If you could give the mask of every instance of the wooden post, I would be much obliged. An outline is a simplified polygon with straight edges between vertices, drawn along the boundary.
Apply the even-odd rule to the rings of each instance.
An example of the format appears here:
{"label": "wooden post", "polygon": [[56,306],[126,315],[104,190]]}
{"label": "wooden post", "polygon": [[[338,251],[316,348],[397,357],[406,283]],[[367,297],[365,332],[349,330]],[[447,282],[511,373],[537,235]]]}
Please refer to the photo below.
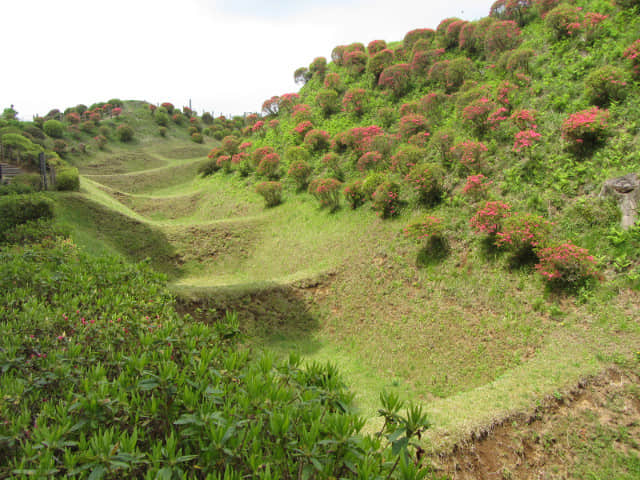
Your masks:
{"label": "wooden post", "polygon": [[3,167],[1,163],[0,165],[0,184],[2,184],[3,178],[3,173],[2,169]]}
{"label": "wooden post", "polygon": [[40,152],[39,157],[41,174],[43,189],[47,191],[47,183],[46,166],[46,162],[44,152]]}

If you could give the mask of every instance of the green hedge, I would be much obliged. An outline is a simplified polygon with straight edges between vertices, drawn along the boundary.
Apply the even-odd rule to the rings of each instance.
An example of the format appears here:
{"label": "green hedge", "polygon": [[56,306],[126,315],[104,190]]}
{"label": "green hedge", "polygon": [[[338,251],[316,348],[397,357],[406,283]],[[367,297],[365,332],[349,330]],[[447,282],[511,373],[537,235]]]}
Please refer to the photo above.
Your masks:
{"label": "green hedge", "polygon": [[52,219],[54,214],[53,202],[39,193],[34,195],[14,195],[0,196],[0,241],[6,232],[16,226],[31,221],[41,219]]}

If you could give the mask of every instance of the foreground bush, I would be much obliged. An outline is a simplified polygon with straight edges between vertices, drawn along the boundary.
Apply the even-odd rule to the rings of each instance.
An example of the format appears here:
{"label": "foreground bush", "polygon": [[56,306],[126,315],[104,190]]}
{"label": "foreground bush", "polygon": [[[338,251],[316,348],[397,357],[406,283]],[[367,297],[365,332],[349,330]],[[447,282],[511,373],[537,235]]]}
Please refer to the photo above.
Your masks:
{"label": "foreground bush", "polygon": [[41,194],[34,195],[27,194],[23,195],[6,195],[0,196],[0,241],[6,231],[18,225],[31,221],[42,219],[49,219],[53,218],[53,202],[49,199]]}
{"label": "foreground bush", "polygon": [[327,208],[331,211],[334,211],[340,207],[340,190],[341,182],[333,178],[319,178],[313,180],[309,185],[308,189],[309,193],[317,199],[323,208]]}
{"label": "foreground bush", "polygon": [[539,249],[537,252],[539,259],[539,264],[535,266],[537,270],[543,277],[551,289],[562,290],[573,289],[586,283],[590,279],[598,278],[598,273],[595,260],[586,249],[577,246],[569,242]]}
{"label": "foreground bush", "polygon": [[266,181],[268,182],[263,182],[256,185],[256,192],[264,198],[266,207],[273,207],[279,205],[282,201],[282,195],[283,187],[280,182],[272,181]]}

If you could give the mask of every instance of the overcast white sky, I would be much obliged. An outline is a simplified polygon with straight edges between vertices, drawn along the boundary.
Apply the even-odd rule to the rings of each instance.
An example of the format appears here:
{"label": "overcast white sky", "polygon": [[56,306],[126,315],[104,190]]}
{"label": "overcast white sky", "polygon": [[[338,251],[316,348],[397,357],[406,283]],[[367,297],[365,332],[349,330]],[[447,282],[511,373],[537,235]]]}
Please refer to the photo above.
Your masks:
{"label": "overcast white sky", "polygon": [[31,120],[34,114],[45,115],[52,107],[61,109],[81,103],[88,104],[113,98],[144,100],[155,103],[169,101],[182,108],[191,99],[194,110],[229,115],[260,110],[262,102],[271,96],[299,90],[292,79],[295,68],[308,65],[317,56],[329,57],[334,46],[359,41],[365,44],[374,39],[401,40],[406,32],[415,28],[435,28],[441,19],[453,16],[471,20],[487,16],[493,0],[416,1],[412,0],[299,0],[295,1],[217,0],[0,0],[2,71],[0,78],[0,110],[13,104],[22,120]]}

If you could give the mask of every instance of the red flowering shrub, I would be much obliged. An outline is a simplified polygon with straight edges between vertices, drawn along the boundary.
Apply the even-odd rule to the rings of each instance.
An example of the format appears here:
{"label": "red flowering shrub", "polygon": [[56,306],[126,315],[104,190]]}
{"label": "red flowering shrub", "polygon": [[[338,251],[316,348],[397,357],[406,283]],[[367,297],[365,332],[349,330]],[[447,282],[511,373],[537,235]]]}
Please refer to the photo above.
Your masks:
{"label": "red flowering shrub", "polygon": [[502,20],[509,20],[517,22],[520,26],[524,25],[529,17],[529,13],[533,4],[533,0],[496,0],[490,10],[490,16]]}
{"label": "red flowering shrub", "polygon": [[116,134],[120,141],[127,142],[131,141],[134,136],[134,129],[127,124],[120,124],[116,129]]}
{"label": "red flowering shrub", "polygon": [[326,175],[330,177],[335,178],[341,181],[344,179],[344,174],[342,166],[342,160],[339,156],[334,153],[328,153],[322,157],[321,162],[324,167],[325,167]]}
{"label": "red flowering shrub", "polygon": [[270,129],[274,129],[274,130],[279,128],[279,124],[280,124],[279,120],[275,119],[268,121],[268,126]]}
{"label": "red flowering shrub", "polygon": [[271,153],[264,156],[258,165],[256,169],[256,173],[261,176],[269,178],[279,178],[280,156],[276,153]]}
{"label": "red flowering shrub", "polygon": [[343,111],[359,116],[363,114],[367,105],[368,95],[366,90],[362,88],[353,88],[348,90],[345,93],[342,100]]}
{"label": "red flowering shrub", "polygon": [[80,115],[76,112],[70,112],[65,115],[65,121],[75,125],[76,124],[80,123],[81,119]]}
{"label": "red flowering shrub", "polygon": [[325,57],[316,57],[309,66],[309,71],[312,77],[315,76],[320,77],[318,78],[323,79],[326,71],[327,65],[327,61]]}
{"label": "red flowering shrub", "polygon": [[447,32],[448,28],[452,23],[460,21],[462,19],[455,17],[451,17],[449,18],[443,19],[439,24],[436,29],[436,34],[440,39],[444,38]]}
{"label": "red flowering shrub", "polygon": [[347,151],[357,152],[361,154],[372,150],[373,143],[375,138],[384,134],[383,130],[377,126],[373,125],[366,127],[355,127],[347,131],[336,134],[332,140],[331,149],[337,153],[343,153]]}
{"label": "red flowering shrub", "polygon": [[258,120],[251,128],[251,132],[255,134],[264,134],[264,128],[265,122],[261,120]]}
{"label": "red flowering shrub", "polygon": [[423,132],[427,132],[429,128],[428,121],[424,116],[417,114],[409,114],[401,117],[399,124],[399,133],[402,139],[406,139],[418,133]]}
{"label": "red flowering shrub", "polygon": [[272,115],[277,115],[279,111],[280,96],[272,96],[272,97],[264,101],[262,107],[262,112],[265,116]]}
{"label": "red flowering shrub", "polygon": [[174,109],[175,108],[173,104],[169,102],[165,102],[161,104],[161,107],[165,108],[167,112],[167,113],[171,115],[173,113]]}
{"label": "red flowering shrub", "polygon": [[424,216],[421,220],[408,224],[403,230],[404,235],[419,244],[427,245],[428,244],[435,239],[440,241],[444,241],[444,224],[442,218],[431,216]]}
{"label": "red flowering shrub", "polygon": [[372,195],[372,207],[381,218],[388,218],[396,216],[399,212],[399,198],[400,188],[397,183],[390,181],[385,181],[377,186]]}
{"label": "red flowering shrub", "polygon": [[471,218],[470,223],[471,228],[477,233],[482,233],[491,236],[495,236],[498,232],[502,231],[502,227],[506,218],[511,216],[511,206],[506,203],[498,201],[487,201],[476,211],[475,215]]}
{"label": "red flowering shrub", "polygon": [[504,107],[500,107],[490,113],[487,119],[487,125],[490,130],[497,130],[501,126],[503,122],[509,119],[508,110]]}
{"label": "red flowering shrub", "polygon": [[204,140],[202,134],[198,132],[195,132],[191,134],[191,140],[196,143],[203,143]]}
{"label": "red flowering shrub", "polygon": [[149,104],[148,107],[152,115],[152,117],[155,113],[157,107],[155,105],[151,104]]}
{"label": "red flowering shrub", "polygon": [[446,49],[451,49],[455,48],[459,46],[459,41],[460,33],[462,29],[468,22],[464,20],[456,20],[448,23],[446,30],[442,39],[443,45]]}
{"label": "red flowering shrub", "polygon": [[499,53],[516,48],[521,41],[520,37],[521,31],[517,24],[514,21],[506,20],[492,23],[488,28],[484,40],[484,50],[486,55],[490,57],[496,57]]}
{"label": "red flowering shrub", "polygon": [[339,111],[340,107],[340,101],[338,93],[334,90],[328,89],[320,89],[316,95],[316,102],[320,107],[324,115],[330,115]]}
{"label": "red flowering shrub", "polygon": [[504,220],[501,231],[496,232],[496,238],[495,242],[498,247],[505,248],[515,253],[519,256],[533,255],[535,248],[545,245],[548,241],[551,235],[553,224],[537,214],[525,213],[517,213],[510,216]]}
{"label": "red flowering shrub", "polygon": [[535,130],[537,127],[537,123],[535,118],[536,112],[532,110],[523,109],[513,112],[509,119],[521,130],[525,130],[530,129]]}
{"label": "red flowering shrub", "polygon": [[561,0],[533,0],[533,4],[543,19],[546,15],[546,13],[554,8],[559,4]]}
{"label": "red flowering shrub", "polygon": [[385,40],[374,40],[368,43],[367,50],[370,56],[372,56],[381,51],[387,48],[387,44]]}
{"label": "red flowering shrub", "polygon": [[274,147],[269,146],[265,146],[256,149],[252,152],[251,157],[251,161],[253,168],[257,168],[260,163],[267,155],[275,153]]}
{"label": "red flowering shrub", "polygon": [[227,173],[231,172],[232,168],[232,157],[229,155],[222,155],[217,157],[216,164],[218,169],[222,169],[225,173]]}
{"label": "red flowering shrub", "polygon": [[433,41],[436,32],[432,29],[426,28],[412,30],[406,33],[403,42],[403,46],[406,52],[410,52],[413,48],[414,44],[419,40],[423,39],[429,42]]}
{"label": "red flowering shrub", "polygon": [[592,42],[602,36],[604,32],[604,27],[603,23],[609,16],[594,12],[589,12],[584,15],[584,19],[582,25],[585,32],[585,40],[588,42]]}
{"label": "red flowering shrub", "polygon": [[331,211],[338,209],[340,205],[340,190],[341,182],[340,182],[334,178],[319,178],[313,180],[309,185],[308,192],[320,202],[321,207],[327,207]]}
{"label": "red flowering shrub", "polygon": [[481,142],[469,141],[461,142],[453,146],[450,150],[452,154],[462,166],[469,170],[479,170],[483,165],[484,154],[488,151],[487,147]]}
{"label": "red flowering shrub", "polygon": [[265,208],[273,207],[279,205],[282,201],[282,195],[283,187],[280,182],[272,181],[262,182],[256,185],[256,192],[264,198],[265,202]]}
{"label": "red flowering shrub", "polygon": [[247,150],[252,147],[253,143],[249,141],[245,141],[247,142],[242,142],[238,147],[241,152],[243,152]]}
{"label": "red flowering shrub", "polygon": [[294,107],[299,101],[300,97],[298,93],[285,93],[279,97],[279,111],[284,112],[291,113]]}
{"label": "red flowering shrub", "polygon": [[455,138],[454,132],[447,130],[439,130],[431,136],[430,146],[440,154],[441,160],[444,165],[448,164],[451,158],[451,151]]}
{"label": "red flowering shrub", "polygon": [[631,61],[633,74],[635,78],[640,78],[640,39],[637,40],[626,49],[623,54],[623,57]]}
{"label": "red flowering shrub", "polygon": [[293,179],[298,189],[299,190],[303,190],[307,187],[310,176],[312,172],[312,168],[310,166],[306,161],[302,160],[296,160],[291,163],[287,173],[289,177]]}
{"label": "red flowering shrub", "polygon": [[542,275],[549,287],[563,290],[577,287],[585,283],[590,279],[597,278],[598,273],[594,257],[589,254],[588,250],[577,246],[569,242],[564,243],[539,249],[537,253],[539,260],[539,264],[535,266],[538,273]]}
{"label": "red flowering shrub", "polygon": [[344,90],[344,86],[341,79],[340,75],[337,73],[331,72],[326,75],[324,81],[324,86],[325,88],[334,90],[339,92]]}
{"label": "red flowering shrub", "polygon": [[484,96],[474,101],[464,108],[462,114],[465,124],[470,125],[479,135],[485,132],[488,126],[488,120],[490,113],[496,109],[496,104]]}
{"label": "red flowering shrub", "polygon": [[585,79],[586,93],[592,103],[599,106],[607,106],[613,101],[619,101],[624,99],[627,93],[628,85],[626,72],[612,65],[607,65],[598,69],[591,71]]}
{"label": "red flowering shrub", "polygon": [[172,118],[173,122],[179,125],[180,125],[183,123],[184,117],[182,113],[178,112],[176,113],[174,113],[171,118]]}
{"label": "red flowering shrub", "polygon": [[463,84],[469,73],[473,72],[473,63],[470,59],[463,57],[459,57],[453,60],[446,60],[437,62],[429,69],[428,76],[428,80],[444,89],[447,93],[451,93],[455,91]]}
{"label": "red flowering shrub", "polygon": [[418,114],[419,109],[419,105],[417,101],[413,101],[411,102],[402,104],[400,108],[400,116],[403,117],[407,115],[412,115]]}
{"label": "red flowering shrub", "polygon": [[445,49],[436,49],[425,51],[420,51],[416,50],[413,55],[411,65],[411,72],[414,78],[422,79],[426,79],[430,68],[435,60],[445,53]]}
{"label": "red flowering shrub", "polygon": [[307,132],[304,137],[304,144],[308,146],[311,151],[318,152],[325,150],[329,147],[330,143],[330,137],[327,132],[322,130],[312,129]]}
{"label": "red flowering shrub", "polygon": [[398,64],[385,68],[381,73],[377,84],[384,89],[391,91],[397,98],[405,94],[410,89],[410,65],[406,64]]}
{"label": "red flowering shrub", "polygon": [[368,170],[379,170],[384,167],[383,162],[383,158],[381,153],[377,151],[371,151],[363,154],[358,160],[356,164],[357,169],[362,172]]}
{"label": "red flowering shrub", "polygon": [[374,82],[378,82],[381,74],[385,69],[393,65],[395,59],[395,55],[393,51],[389,49],[384,49],[373,56],[369,60],[367,66],[367,71],[374,76]]}
{"label": "red flowering shrub", "polygon": [[293,132],[298,135],[298,136],[301,140],[305,137],[307,133],[313,129],[313,124],[309,121],[304,121],[297,124]]}
{"label": "red flowering shrub", "polygon": [[344,64],[348,71],[352,75],[358,75],[365,71],[366,67],[367,67],[368,57],[366,53],[357,49],[356,51],[346,53],[344,56]]}
{"label": "red flowering shrub", "polygon": [[356,209],[364,203],[366,199],[364,194],[362,190],[362,181],[358,180],[353,182],[346,185],[343,191],[343,194],[346,200],[350,205],[352,209]]}
{"label": "red flowering shrub", "polygon": [[436,121],[440,116],[448,98],[448,96],[442,92],[432,92],[419,99],[419,110],[429,119]]}
{"label": "red flowering shrub", "polygon": [[94,137],[94,141],[95,141],[99,149],[102,150],[105,146],[107,142],[107,138],[103,135],[99,135]]}
{"label": "red flowering shrub", "polygon": [[468,176],[465,184],[462,191],[464,195],[469,197],[474,200],[477,200],[486,196],[487,193],[490,186],[493,182],[488,180],[483,174],[477,174]]}
{"label": "red flowering shrub", "polygon": [[332,50],[331,57],[332,61],[338,66],[344,66],[344,56],[346,52],[347,47],[344,45],[339,45],[341,46],[337,46]]}
{"label": "red flowering shrub", "polygon": [[90,113],[89,114],[89,120],[97,124],[99,123],[102,117],[100,113],[95,111]]}
{"label": "red flowering shrub", "polygon": [[425,148],[429,141],[430,137],[430,133],[426,132],[421,132],[416,134],[409,137],[408,142],[411,145],[416,146],[420,148]]}
{"label": "red flowering shrub", "polygon": [[219,147],[213,147],[215,148],[211,149],[207,156],[207,158],[212,159],[216,159],[220,156],[224,154],[224,151]]}
{"label": "red flowering shrub", "polygon": [[312,111],[311,107],[307,104],[298,104],[294,106],[292,112],[292,119],[296,122],[310,121],[312,117]]}
{"label": "red flowering shrub", "polygon": [[534,130],[523,130],[516,134],[514,143],[513,147],[513,151],[520,152],[531,149],[536,143],[540,141],[541,135]]}
{"label": "red flowering shrub", "polygon": [[556,39],[561,39],[570,36],[575,29],[580,26],[580,8],[575,6],[564,3],[562,3],[554,8],[545,15],[545,23],[552,32]]}
{"label": "red flowering shrub", "polygon": [[599,144],[603,142],[608,130],[608,124],[609,112],[606,110],[602,110],[597,107],[592,108],[575,113],[569,116],[564,122],[562,128],[562,136],[577,153],[586,153]]}
{"label": "red flowering shrub", "polygon": [[479,37],[478,32],[478,22],[467,22],[460,31],[459,36],[458,42],[459,48],[471,54],[477,53],[481,50],[482,44]]}
{"label": "red flowering shrub", "polygon": [[443,183],[444,173],[442,169],[439,165],[431,163],[420,163],[411,168],[405,178],[405,180],[409,186],[417,195],[417,199],[420,204],[427,206],[432,206],[439,202],[444,190]]}
{"label": "red flowering shrub", "polygon": [[233,135],[229,135],[222,139],[222,147],[224,151],[227,155],[233,155],[238,153],[238,148],[241,142],[241,139]]}

